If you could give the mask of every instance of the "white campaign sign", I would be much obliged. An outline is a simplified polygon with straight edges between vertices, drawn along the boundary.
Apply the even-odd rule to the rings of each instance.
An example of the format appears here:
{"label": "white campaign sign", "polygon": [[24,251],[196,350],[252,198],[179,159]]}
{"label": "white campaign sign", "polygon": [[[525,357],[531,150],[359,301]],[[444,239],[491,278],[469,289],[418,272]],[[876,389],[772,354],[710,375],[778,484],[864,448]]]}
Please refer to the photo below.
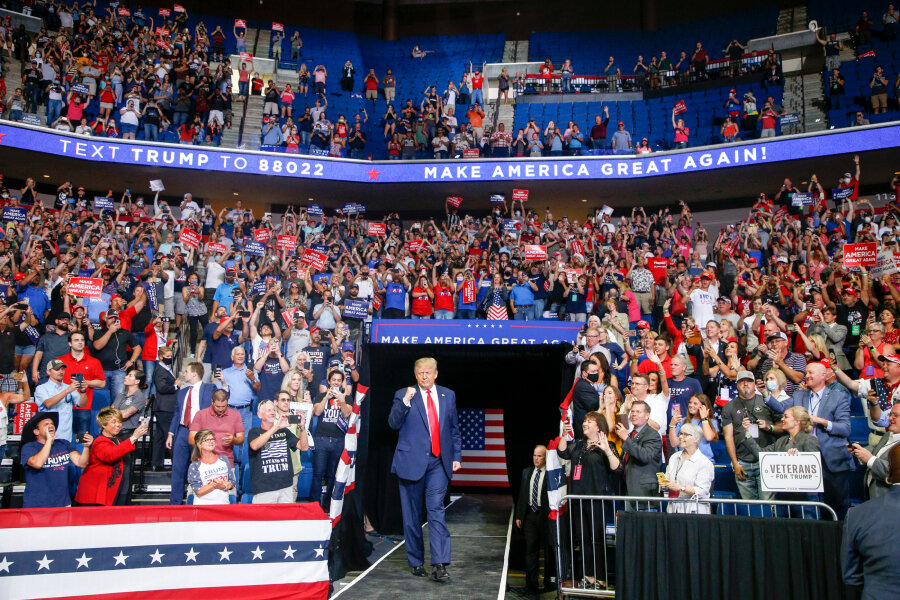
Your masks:
{"label": "white campaign sign", "polygon": [[896,273],[898,270],[895,259],[894,253],[891,251],[883,251],[878,253],[876,265],[869,268],[869,275],[870,279],[880,278],[885,275]]}
{"label": "white campaign sign", "polygon": [[790,454],[786,452],[760,452],[759,459],[762,492],[804,492],[808,493],[823,492],[823,474],[820,452],[802,452],[795,454]]}

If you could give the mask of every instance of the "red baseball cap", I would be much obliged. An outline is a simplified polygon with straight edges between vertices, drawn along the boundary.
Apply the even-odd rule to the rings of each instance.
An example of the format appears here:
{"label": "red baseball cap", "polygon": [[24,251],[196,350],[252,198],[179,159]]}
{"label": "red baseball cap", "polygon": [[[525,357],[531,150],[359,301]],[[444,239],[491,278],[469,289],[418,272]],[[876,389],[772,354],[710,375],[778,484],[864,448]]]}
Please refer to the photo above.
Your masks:
{"label": "red baseball cap", "polygon": [[650,325],[647,321],[643,320],[637,321],[636,328],[649,329],[650,329]]}

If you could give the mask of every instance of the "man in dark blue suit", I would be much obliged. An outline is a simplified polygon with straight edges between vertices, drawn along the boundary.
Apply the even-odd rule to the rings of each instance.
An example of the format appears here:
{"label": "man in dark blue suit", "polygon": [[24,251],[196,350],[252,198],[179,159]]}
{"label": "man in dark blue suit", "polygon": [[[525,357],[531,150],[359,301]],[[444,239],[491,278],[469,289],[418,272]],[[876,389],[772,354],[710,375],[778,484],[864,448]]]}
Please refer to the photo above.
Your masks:
{"label": "man in dark blue suit", "polygon": [[414,575],[425,577],[423,536],[421,527],[423,508],[427,511],[433,580],[441,582],[449,580],[447,569],[451,556],[451,542],[445,519],[443,500],[453,473],[461,467],[461,441],[454,391],[435,385],[437,374],[437,362],[432,358],[422,358],[416,361],[414,369],[417,385],[396,391],[389,417],[389,425],[400,432],[391,470],[400,478],[400,494],[408,561]]}
{"label": "man in dark blue suit", "polygon": [[[210,407],[216,387],[208,383],[203,383],[204,368],[200,362],[191,362],[184,368],[183,381],[185,385],[178,390],[175,410],[167,437],[166,446],[173,452],[170,504],[179,505],[183,503],[188,468],[192,449],[189,441],[190,423],[200,410]],[[176,380],[176,387],[183,383]]]}
{"label": "man in dark blue suit", "polygon": [[808,411],[814,428],[813,433],[818,439],[824,466],[824,501],[834,509],[840,519],[844,518],[850,503],[850,472],[855,469],[854,457],[847,449],[848,437],[851,431],[850,418],[850,394],[843,386],[826,386],[827,373],[830,365],[815,362],[808,365],[805,378],[808,389],[797,389],[792,397],[781,402],[774,399],[770,394],[765,402],[774,412],[783,413],[789,406],[801,406]]}
{"label": "man in dark blue suit", "polygon": [[900,597],[900,581],[896,571],[900,558],[900,528],[890,525],[900,511],[900,445],[895,445],[888,453],[889,475],[890,488],[885,494],[851,509],[847,515],[842,543],[842,557],[843,577],[846,584],[857,588],[862,587],[862,600],[878,600]]}

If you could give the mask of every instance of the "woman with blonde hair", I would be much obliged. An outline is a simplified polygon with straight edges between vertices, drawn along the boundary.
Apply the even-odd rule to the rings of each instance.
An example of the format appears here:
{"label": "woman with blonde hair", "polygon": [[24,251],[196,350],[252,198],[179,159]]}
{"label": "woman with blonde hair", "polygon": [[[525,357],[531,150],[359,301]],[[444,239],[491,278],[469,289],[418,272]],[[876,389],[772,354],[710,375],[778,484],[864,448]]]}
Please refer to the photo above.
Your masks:
{"label": "woman with blonde hair", "polygon": [[290,397],[290,401],[295,402],[310,402],[310,394],[308,390],[309,380],[301,368],[295,367],[285,373],[281,386],[281,390],[287,393]]}

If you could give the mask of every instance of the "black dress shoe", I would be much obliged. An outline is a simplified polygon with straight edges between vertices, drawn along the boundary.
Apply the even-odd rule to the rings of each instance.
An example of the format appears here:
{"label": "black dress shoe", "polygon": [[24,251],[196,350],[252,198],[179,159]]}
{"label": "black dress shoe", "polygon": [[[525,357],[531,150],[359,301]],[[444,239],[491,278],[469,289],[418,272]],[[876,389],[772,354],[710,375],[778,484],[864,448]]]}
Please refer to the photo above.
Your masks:
{"label": "black dress shoe", "polygon": [[424,577],[427,575],[425,567],[422,565],[418,565],[420,566],[412,567],[412,574],[415,576],[420,577]]}
{"label": "black dress shoe", "polygon": [[433,580],[439,582],[445,582],[449,580],[450,576],[444,564],[437,564],[433,566],[432,577]]}

